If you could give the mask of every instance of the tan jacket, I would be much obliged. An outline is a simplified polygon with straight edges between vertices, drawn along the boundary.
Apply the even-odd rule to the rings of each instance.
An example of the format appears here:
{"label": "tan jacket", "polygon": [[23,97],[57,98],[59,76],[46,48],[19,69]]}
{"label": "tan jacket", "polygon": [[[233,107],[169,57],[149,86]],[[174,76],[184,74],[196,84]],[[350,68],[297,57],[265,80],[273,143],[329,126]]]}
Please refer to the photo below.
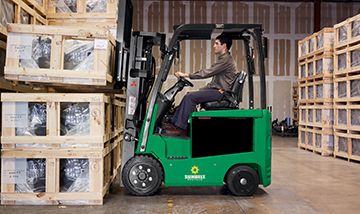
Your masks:
{"label": "tan jacket", "polygon": [[211,82],[206,85],[205,88],[211,88],[222,89],[226,91],[231,89],[232,86],[235,80],[237,71],[236,70],[236,66],[233,58],[230,54],[229,52],[218,56],[216,62],[209,68],[200,70],[195,72],[191,74],[189,74],[189,78],[192,79],[203,79],[207,78],[212,77],[212,78]]}

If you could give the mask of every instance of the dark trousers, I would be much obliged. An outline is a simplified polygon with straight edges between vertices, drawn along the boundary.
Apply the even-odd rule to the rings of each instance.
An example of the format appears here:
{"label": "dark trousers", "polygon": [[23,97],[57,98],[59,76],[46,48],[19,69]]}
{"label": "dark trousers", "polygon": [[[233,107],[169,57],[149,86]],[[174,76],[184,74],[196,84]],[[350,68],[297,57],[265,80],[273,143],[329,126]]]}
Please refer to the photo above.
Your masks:
{"label": "dark trousers", "polygon": [[187,129],[188,121],[190,115],[195,109],[197,104],[198,104],[211,101],[221,100],[223,96],[218,90],[219,89],[200,89],[199,91],[191,92],[187,93],[182,100],[180,104],[177,108],[173,117],[171,121],[174,125],[182,129]]}

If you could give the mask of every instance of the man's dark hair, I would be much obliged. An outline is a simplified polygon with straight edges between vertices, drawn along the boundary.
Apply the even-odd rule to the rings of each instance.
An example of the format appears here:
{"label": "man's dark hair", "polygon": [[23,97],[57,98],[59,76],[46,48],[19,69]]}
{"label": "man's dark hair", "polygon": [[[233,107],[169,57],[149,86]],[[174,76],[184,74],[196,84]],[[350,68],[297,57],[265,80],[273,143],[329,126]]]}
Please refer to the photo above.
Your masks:
{"label": "man's dark hair", "polygon": [[218,39],[222,45],[225,43],[227,47],[227,48],[229,51],[232,45],[232,39],[227,35],[228,34],[222,33],[216,37],[217,41]]}

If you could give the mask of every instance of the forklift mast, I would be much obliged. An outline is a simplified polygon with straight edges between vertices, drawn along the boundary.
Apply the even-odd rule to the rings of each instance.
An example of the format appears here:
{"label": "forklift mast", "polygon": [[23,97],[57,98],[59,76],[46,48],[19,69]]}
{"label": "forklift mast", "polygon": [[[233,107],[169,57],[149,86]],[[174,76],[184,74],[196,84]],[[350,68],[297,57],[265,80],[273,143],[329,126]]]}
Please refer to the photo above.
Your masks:
{"label": "forklift mast", "polygon": [[122,159],[123,163],[133,156],[135,149],[136,143],[143,121],[145,117],[147,100],[155,78],[155,68],[156,70],[155,60],[153,56],[153,46],[160,46],[160,51],[165,53],[165,34],[145,32],[132,31],[132,20],[133,8],[131,0],[120,0],[118,4],[118,11],[117,42],[117,50],[116,83],[116,87],[121,87],[126,88],[126,105],[124,117],[124,139],[122,155]]}

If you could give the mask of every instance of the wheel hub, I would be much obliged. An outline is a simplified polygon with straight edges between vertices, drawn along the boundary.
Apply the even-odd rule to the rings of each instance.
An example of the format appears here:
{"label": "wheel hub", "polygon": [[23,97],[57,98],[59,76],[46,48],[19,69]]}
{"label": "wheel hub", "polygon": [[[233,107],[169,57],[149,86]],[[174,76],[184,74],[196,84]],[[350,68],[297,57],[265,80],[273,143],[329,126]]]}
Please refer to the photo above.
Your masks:
{"label": "wheel hub", "polygon": [[241,186],[242,185],[246,185],[248,183],[246,178],[241,178],[240,181]]}
{"label": "wheel hub", "polygon": [[138,178],[143,181],[144,180],[145,180],[147,176],[145,172],[141,172],[138,174]]}
{"label": "wheel hub", "polygon": [[129,179],[133,186],[137,188],[148,188],[148,187],[153,185],[154,177],[156,177],[155,171],[156,170],[152,169],[152,166],[144,165],[136,165],[132,167],[132,168],[129,175]]}

